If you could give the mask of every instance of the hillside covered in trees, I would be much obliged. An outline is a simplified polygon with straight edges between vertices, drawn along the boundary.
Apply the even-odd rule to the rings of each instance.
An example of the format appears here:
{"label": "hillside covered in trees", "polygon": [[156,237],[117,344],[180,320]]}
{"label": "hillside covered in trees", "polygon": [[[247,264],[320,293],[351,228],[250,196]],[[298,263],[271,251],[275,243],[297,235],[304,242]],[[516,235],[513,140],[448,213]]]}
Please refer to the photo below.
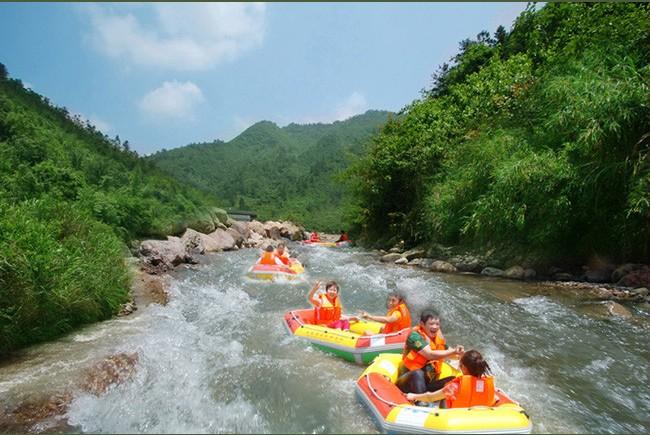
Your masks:
{"label": "hillside covered in trees", "polygon": [[594,255],[605,255],[614,260],[650,261],[650,66],[650,10],[647,3],[550,3],[541,8],[533,3],[518,17],[510,33],[500,26],[495,33],[481,32],[476,39],[462,41],[457,55],[434,74],[432,86],[418,99],[409,104],[374,137],[366,157],[355,165],[350,174],[356,187],[356,228],[368,241],[385,246],[404,238],[409,244],[448,244],[486,252],[495,249],[509,255],[524,255],[531,263],[557,259],[582,261]]}
{"label": "hillside covered in trees", "polygon": [[110,317],[126,299],[130,281],[124,257],[129,254],[127,245],[134,237],[163,235],[179,232],[201,216],[220,212],[211,206],[217,202],[204,193],[181,185],[130,150],[127,142],[109,138],[63,108],[55,107],[45,98],[23,87],[20,80],[10,79],[4,65],[0,64],[0,354],[24,345],[54,337],[70,330],[76,325]]}
{"label": "hillside covered in trees", "polygon": [[258,122],[227,143],[219,141],[208,143],[194,144],[168,151],[158,152],[149,158],[156,165],[178,179],[217,195],[224,205],[240,209],[249,209],[257,212],[261,219],[288,219],[319,230],[337,231],[346,226],[350,219],[346,214],[350,203],[349,190],[340,177],[340,173],[364,151],[363,143],[387,121],[390,113],[381,111],[369,111],[364,114],[330,124],[289,125],[281,128],[269,121]]}

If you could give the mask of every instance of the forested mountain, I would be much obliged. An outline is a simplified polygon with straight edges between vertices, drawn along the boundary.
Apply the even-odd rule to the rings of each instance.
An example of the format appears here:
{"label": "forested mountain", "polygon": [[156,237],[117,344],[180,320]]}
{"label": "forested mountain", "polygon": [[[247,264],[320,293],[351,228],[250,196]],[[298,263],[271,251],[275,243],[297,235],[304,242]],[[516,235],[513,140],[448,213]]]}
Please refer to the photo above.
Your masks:
{"label": "forested mountain", "polygon": [[261,219],[290,219],[308,227],[322,230],[337,231],[346,225],[350,218],[345,216],[350,200],[347,188],[339,177],[341,171],[363,152],[363,143],[386,122],[390,114],[383,111],[369,111],[364,114],[330,124],[289,125],[281,128],[269,121],[258,122],[227,143],[219,141],[208,143],[194,144],[168,151],[160,151],[149,158],[153,163],[178,179],[215,194],[228,206],[256,211]]}
{"label": "forested mountain", "polygon": [[0,64],[0,354],[17,347],[56,336],[80,324],[110,317],[126,299],[130,280],[124,258],[128,253],[126,245],[133,237],[168,234],[179,231],[198,216],[219,212],[212,207],[217,202],[204,193],[182,185],[129,150],[128,142],[110,139],[63,108],[55,107],[44,97],[24,88],[20,80],[10,79],[4,65]]}
{"label": "forested mountain", "polygon": [[458,55],[434,74],[433,84],[422,97],[409,104],[374,137],[367,156],[351,170],[357,197],[357,226],[367,239],[385,246],[403,238],[411,243],[443,243],[526,256],[531,261],[543,262],[549,259],[582,261],[598,253],[614,260],[650,260],[650,66],[650,10],[647,3],[548,3],[542,8],[532,3],[517,19],[510,33],[500,26],[493,35],[484,30],[475,39],[462,41]]}

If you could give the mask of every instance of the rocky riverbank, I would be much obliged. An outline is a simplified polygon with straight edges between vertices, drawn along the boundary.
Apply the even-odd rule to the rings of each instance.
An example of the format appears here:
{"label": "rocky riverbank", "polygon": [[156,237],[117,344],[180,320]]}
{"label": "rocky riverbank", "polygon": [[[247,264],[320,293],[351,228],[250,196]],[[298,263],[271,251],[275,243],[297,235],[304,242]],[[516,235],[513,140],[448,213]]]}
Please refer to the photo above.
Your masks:
{"label": "rocky riverbank", "polygon": [[538,270],[518,264],[513,264],[506,268],[501,268],[502,264],[493,263],[488,256],[481,256],[467,253],[461,254],[452,254],[452,249],[438,246],[433,249],[420,248],[406,249],[403,244],[398,244],[387,251],[378,250],[382,262],[423,268],[434,272],[471,274],[480,276],[529,281],[538,281],[545,285],[569,288],[585,292],[592,298],[600,300],[633,302],[637,303],[650,304],[650,265],[632,263],[615,265],[596,258],[590,264],[582,266],[579,271],[552,266],[548,268]]}

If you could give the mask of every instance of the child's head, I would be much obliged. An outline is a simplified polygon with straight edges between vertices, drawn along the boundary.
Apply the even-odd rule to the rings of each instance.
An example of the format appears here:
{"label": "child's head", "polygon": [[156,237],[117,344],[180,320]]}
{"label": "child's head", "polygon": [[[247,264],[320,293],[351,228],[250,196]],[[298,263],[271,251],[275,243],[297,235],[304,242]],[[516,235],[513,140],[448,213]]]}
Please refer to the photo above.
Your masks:
{"label": "child's head", "polygon": [[460,361],[460,367],[463,373],[471,375],[476,377],[480,377],[490,373],[490,368],[487,362],[484,360],[482,355],[478,351],[474,350],[470,350],[465,352]]}
{"label": "child's head", "polygon": [[392,291],[394,292],[390,292],[387,296],[386,303],[387,308],[390,309],[394,308],[405,300],[404,295],[397,291]]}
{"label": "child's head", "polygon": [[280,252],[284,252],[284,251],[286,247],[285,243],[282,242],[277,245],[277,251]]}
{"label": "child's head", "polygon": [[268,245],[265,249],[266,252],[270,252],[272,253],[274,249],[272,245]]}
{"label": "child's head", "polygon": [[338,284],[334,281],[328,281],[325,286],[326,294],[332,298],[336,297],[337,296],[339,292],[339,288]]}

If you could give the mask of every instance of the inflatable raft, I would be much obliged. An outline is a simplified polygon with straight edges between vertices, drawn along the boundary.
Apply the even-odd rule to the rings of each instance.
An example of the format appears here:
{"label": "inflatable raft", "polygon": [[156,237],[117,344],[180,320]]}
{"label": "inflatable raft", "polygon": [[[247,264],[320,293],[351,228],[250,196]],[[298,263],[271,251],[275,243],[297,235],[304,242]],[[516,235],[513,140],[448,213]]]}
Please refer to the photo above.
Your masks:
{"label": "inflatable raft", "polygon": [[309,240],[304,240],[301,242],[305,245],[315,246],[332,247],[341,247],[350,246],[351,242],[349,241],[333,242],[313,242]]}
{"label": "inflatable raft", "polygon": [[282,265],[272,265],[254,264],[249,270],[247,274],[250,278],[261,280],[267,280],[271,281],[276,280],[290,280],[301,279],[304,271],[304,268],[300,262],[292,258],[290,266]]}
{"label": "inflatable raft", "polygon": [[[397,353],[401,355],[404,344],[411,328],[406,328],[398,332],[387,334],[379,333],[382,323],[366,320],[351,323],[349,331],[329,328],[323,325],[314,324],[314,308],[289,311],[284,316],[284,323],[290,334],[307,339],[311,344],[317,348],[340,357],[348,361],[360,364],[369,364],[379,353]],[[362,335],[367,331],[375,332],[375,335]]]}
{"label": "inflatable raft", "polygon": [[[496,389],[497,400],[493,406],[480,406],[448,409],[424,407],[411,404],[395,384],[398,376],[398,369],[401,362],[401,355],[385,354],[378,356],[375,360],[363,373],[357,381],[356,392],[360,399],[370,410],[381,430],[386,433],[435,433],[454,434],[463,433],[486,434],[509,434],[530,433],[532,428],[531,421],[523,409],[500,390]],[[440,377],[459,376],[460,372],[444,362]]]}

